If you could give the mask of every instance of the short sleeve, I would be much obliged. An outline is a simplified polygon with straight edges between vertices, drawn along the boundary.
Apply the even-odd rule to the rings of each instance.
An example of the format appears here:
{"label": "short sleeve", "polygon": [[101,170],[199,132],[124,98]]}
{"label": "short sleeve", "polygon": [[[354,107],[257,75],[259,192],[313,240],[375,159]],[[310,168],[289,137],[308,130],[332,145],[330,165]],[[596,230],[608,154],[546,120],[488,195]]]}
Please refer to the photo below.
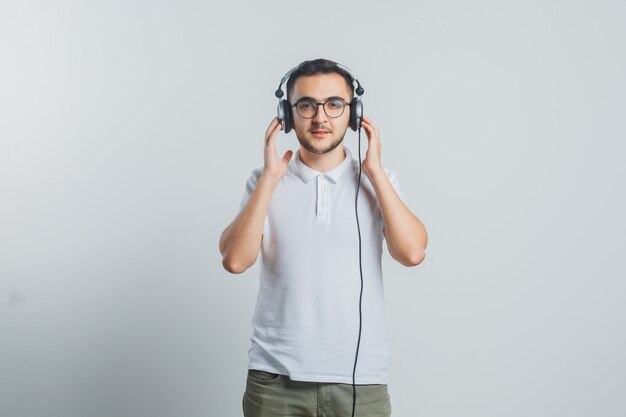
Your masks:
{"label": "short sleeve", "polygon": [[[392,170],[384,168],[384,170],[392,186],[398,195],[401,200],[406,204],[403,192],[398,181],[396,173]],[[381,231],[384,226],[383,218],[379,208],[379,220],[380,224],[379,224]]]}
{"label": "short sleeve", "polygon": [[261,173],[261,169],[255,169],[251,174],[248,179],[246,183],[244,192],[239,209],[240,213],[248,203],[250,199],[256,188],[257,183]]}
{"label": "short sleeve", "polygon": [[392,185],[394,189],[402,201],[405,202],[403,192],[397,179],[397,176],[395,172],[391,170],[385,169],[386,174]]}
{"label": "short sleeve", "polygon": [[[262,168],[258,168],[253,171],[246,182],[244,193],[241,201],[238,214],[244,209],[250,200],[256,188],[257,183],[260,176],[262,172]],[[264,233],[268,231],[269,224],[267,215],[264,222]]]}

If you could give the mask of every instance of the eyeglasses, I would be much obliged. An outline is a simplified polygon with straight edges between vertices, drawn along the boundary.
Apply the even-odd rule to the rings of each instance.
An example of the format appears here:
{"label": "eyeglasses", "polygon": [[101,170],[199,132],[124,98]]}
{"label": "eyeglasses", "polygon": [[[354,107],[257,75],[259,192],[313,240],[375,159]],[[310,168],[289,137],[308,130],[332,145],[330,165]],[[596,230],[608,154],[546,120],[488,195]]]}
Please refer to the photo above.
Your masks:
{"label": "eyeglasses", "polygon": [[343,114],[345,107],[351,105],[344,100],[336,97],[335,98],[331,98],[323,102],[316,102],[312,99],[306,98],[301,99],[291,106],[296,108],[297,112],[302,118],[309,119],[313,118],[317,113],[319,104],[322,106],[326,115],[331,118],[338,118]]}

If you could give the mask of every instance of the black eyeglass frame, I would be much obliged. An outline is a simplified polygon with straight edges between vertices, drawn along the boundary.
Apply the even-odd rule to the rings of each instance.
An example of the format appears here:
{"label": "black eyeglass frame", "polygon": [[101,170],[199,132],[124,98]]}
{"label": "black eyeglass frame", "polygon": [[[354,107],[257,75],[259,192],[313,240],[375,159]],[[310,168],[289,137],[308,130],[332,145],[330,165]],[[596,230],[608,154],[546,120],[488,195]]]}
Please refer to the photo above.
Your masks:
{"label": "black eyeglass frame", "polygon": [[[344,113],[346,107],[351,107],[352,103],[350,102],[346,102],[343,98],[339,97],[332,97],[322,102],[317,102],[311,98],[303,97],[294,103],[291,107],[296,107],[296,110],[299,116],[305,119],[310,119],[314,118],[319,110],[319,106],[321,105],[326,116],[333,118],[337,118],[341,117]],[[311,117],[306,117],[301,115],[298,110],[297,106],[301,103],[306,101],[310,103],[315,104],[315,111]],[[339,115],[335,116],[330,116],[326,110],[325,104],[334,101],[341,101],[343,104],[342,111]]]}

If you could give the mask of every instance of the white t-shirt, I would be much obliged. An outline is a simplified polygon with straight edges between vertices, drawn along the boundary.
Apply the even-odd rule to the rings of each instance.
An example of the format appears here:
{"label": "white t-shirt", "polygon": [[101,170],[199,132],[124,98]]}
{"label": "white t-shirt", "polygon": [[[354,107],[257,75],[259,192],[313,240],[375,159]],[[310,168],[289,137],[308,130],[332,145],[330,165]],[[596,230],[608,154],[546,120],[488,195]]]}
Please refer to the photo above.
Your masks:
{"label": "white t-shirt", "polygon": [[[351,384],[359,326],[359,294],[360,290],[359,247],[355,209],[356,181],[358,177],[358,160],[353,159],[349,150],[345,148],[346,157],[342,163],[325,173],[316,172],[301,161],[298,150],[290,162],[288,171],[280,180],[273,193],[265,221],[261,247],[260,284],[255,312],[253,316],[249,368],[288,375],[292,380]],[[385,328],[383,284],[381,262],[384,223],[373,187],[366,176],[362,174],[358,205],[358,212],[362,241],[363,290],[362,321],[363,326],[356,375],[356,384],[386,384],[388,351]],[[263,171],[259,167],[248,179],[241,209],[247,204]],[[393,171],[384,169],[398,195],[403,197]]]}

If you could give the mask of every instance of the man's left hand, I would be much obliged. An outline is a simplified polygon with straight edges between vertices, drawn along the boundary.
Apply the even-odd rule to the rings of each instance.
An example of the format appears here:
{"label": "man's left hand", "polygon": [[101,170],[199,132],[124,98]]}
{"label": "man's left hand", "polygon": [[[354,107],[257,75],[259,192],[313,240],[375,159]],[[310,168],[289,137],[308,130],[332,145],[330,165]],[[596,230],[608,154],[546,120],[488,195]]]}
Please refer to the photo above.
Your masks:
{"label": "man's left hand", "polygon": [[363,171],[370,180],[372,180],[372,176],[384,173],[381,160],[381,144],[379,131],[377,127],[369,117],[363,116],[361,125],[365,130],[368,140],[368,147],[365,158],[362,163],[362,167]]}

